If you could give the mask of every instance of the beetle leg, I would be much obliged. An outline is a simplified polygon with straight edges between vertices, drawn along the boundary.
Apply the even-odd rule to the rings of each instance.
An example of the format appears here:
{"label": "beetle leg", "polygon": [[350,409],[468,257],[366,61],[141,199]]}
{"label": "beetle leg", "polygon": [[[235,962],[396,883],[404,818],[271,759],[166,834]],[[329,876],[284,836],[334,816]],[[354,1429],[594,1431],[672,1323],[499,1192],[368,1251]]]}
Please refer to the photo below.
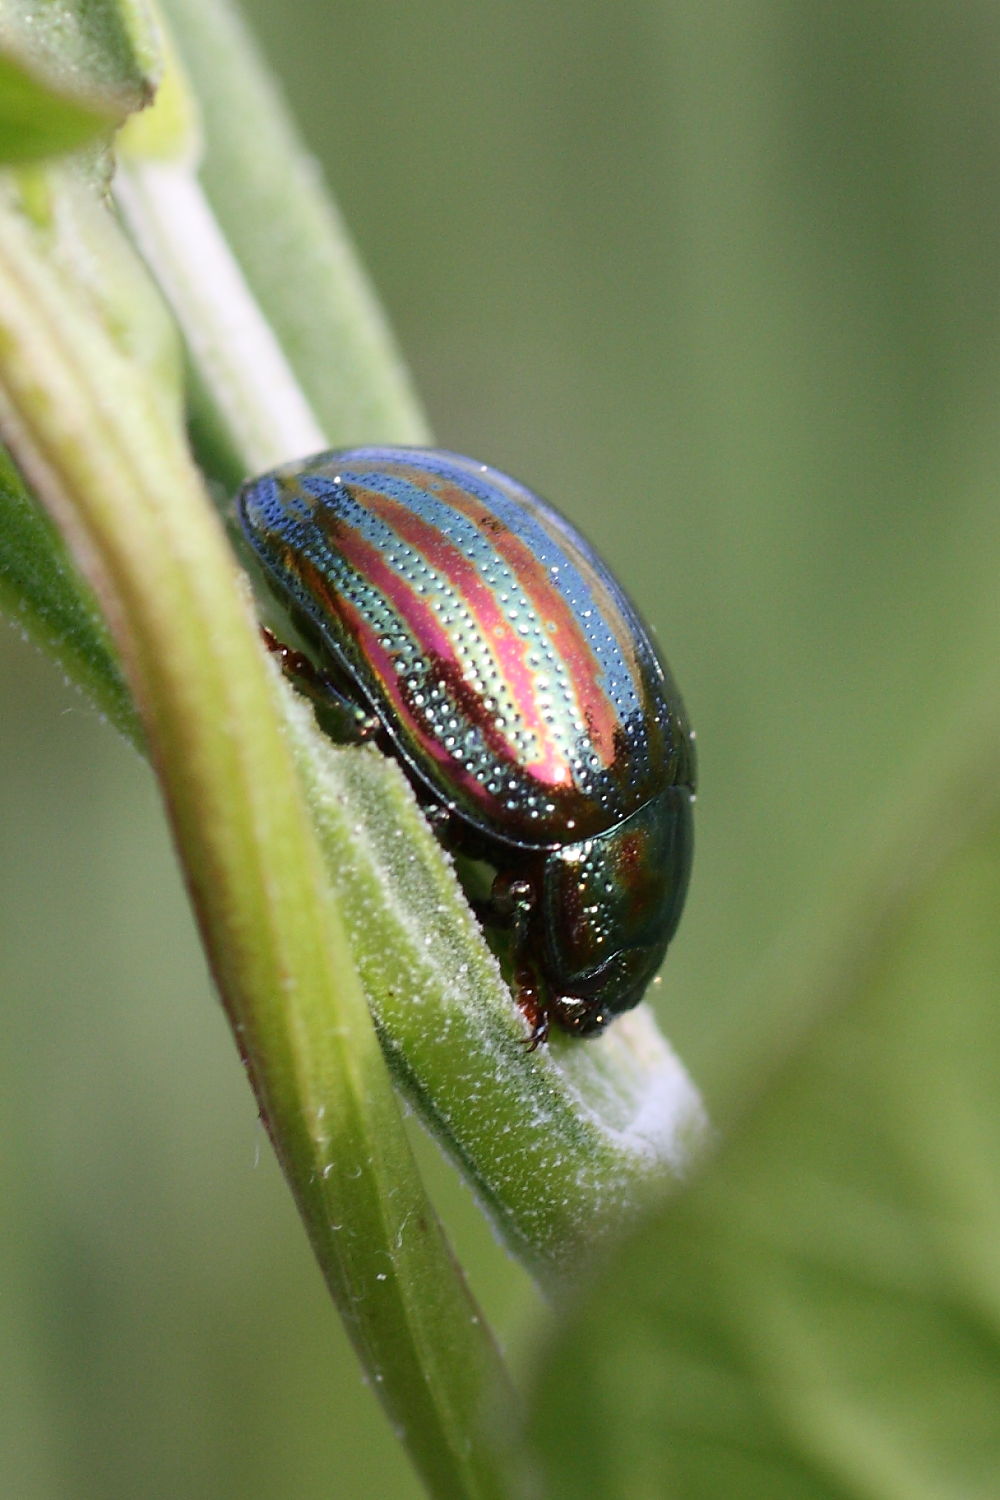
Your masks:
{"label": "beetle leg", "polygon": [[530,1035],[521,1041],[528,1051],[532,1052],[547,1041],[550,1026],[548,1010],[543,997],[544,992],[534,965],[520,957],[525,952],[530,920],[536,901],[536,889],[532,881],[508,872],[500,872],[493,881],[487,920],[511,930],[515,965],[513,977],[514,998],[530,1029]]}
{"label": "beetle leg", "polygon": [[548,1012],[543,1002],[538,983],[534,970],[524,964],[517,968],[514,978],[515,999],[530,1029],[530,1035],[520,1040],[528,1052],[533,1052],[548,1039],[550,1022]]}
{"label": "beetle leg", "polygon": [[525,935],[528,919],[535,902],[535,892],[531,881],[505,873],[499,873],[494,880],[491,891],[490,903],[494,917],[498,922],[513,929],[515,944],[521,944]]}
{"label": "beetle leg", "polygon": [[449,809],[439,804],[429,803],[422,806],[421,810],[435,837],[448,848],[452,821],[452,815]]}
{"label": "beetle leg", "polygon": [[291,681],[321,710],[333,736],[340,743],[360,743],[373,737],[380,727],[380,721],[341,692],[332,678],[317,669],[308,656],[282,642],[265,626],[260,626],[260,633],[267,650],[278,659],[284,675]]}
{"label": "beetle leg", "polygon": [[527,921],[534,903],[534,889],[529,881],[506,874],[499,874],[494,878],[489,897],[469,896],[469,902],[478,919],[484,926],[512,933],[515,948],[520,947],[526,934]]}
{"label": "beetle leg", "polygon": [[549,1013],[544,1006],[538,988],[538,983],[530,969],[519,969],[514,977],[514,996],[522,1014],[531,1029],[531,1034],[519,1041],[528,1052],[533,1052],[549,1039]]}

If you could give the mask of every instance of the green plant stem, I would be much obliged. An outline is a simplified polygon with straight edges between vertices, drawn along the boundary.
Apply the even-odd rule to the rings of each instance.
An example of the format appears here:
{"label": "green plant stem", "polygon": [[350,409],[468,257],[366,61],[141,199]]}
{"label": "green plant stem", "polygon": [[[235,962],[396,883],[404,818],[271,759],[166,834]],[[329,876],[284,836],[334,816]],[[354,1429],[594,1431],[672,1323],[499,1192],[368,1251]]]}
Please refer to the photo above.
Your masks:
{"label": "green plant stem", "polygon": [[327,446],[323,432],[290,369],[280,345],[248,287],[194,173],[181,163],[146,161],[118,169],[115,193],[144,255],[177,316],[200,386],[212,395],[217,428],[233,457],[227,466],[233,479],[276,465],[290,454],[316,452]]}
{"label": "green plant stem", "polygon": [[275,705],[275,694],[225,542],[170,417],[61,271],[48,263],[31,228],[14,209],[0,213],[0,355],[6,436],[37,493],[50,508],[105,614],[141,717],[216,978],[271,1136],[298,1202],[323,1270],[370,1376],[432,1493],[442,1496],[499,1496],[504,1490],[477,1424],[483,1398],[505,1390],[503,1370],[419,1185],[379,1049],[326,884]]}
{"label": "green plant stem", "polygon": [[[302,391],[332,448],[365,442],[427,443],[430,432],[397,346],[340,215],[236,6],[225,0],[159,0],[201,115],[201,179],[209,203],[269,326],[274,330]],[[302,456],[309,448],[297,448],[280,457]]]}

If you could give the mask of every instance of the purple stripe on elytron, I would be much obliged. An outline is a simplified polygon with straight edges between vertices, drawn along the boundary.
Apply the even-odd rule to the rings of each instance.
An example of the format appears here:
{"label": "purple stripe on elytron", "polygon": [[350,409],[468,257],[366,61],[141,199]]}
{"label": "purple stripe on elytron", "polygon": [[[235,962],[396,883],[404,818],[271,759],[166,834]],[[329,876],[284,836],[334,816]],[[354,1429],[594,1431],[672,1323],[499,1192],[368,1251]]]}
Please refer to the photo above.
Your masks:
{"label": "purple stripe on elytron", "polygon": [[[435,498],[452,520],[451,533],[455,534],[455,513],[463,514],[479,552],[501,557],[510,570],[513,584],[522,590],[533,607],[540,627],[533,645],[547,656],[551,671],[556,674],[560,665],[572,664],[571,683],[576,713],[601,763],[610,767],[616,756],[615,734],[630,710],[633,718],[640,708],[641,679],[636,669],[630,670],[625,658],[633,653],[620,651],[622,673],[617,674],[622,712],[610,697],[592,644],[578,622],[578,614],[549,575],[540,569],[529,548],[516,536],[500,526],[496,533],[474,526],[473,502],[460,490],[447,487]],[[496,609],[494,588],[484,582],[473,561],[411,506],[379,489],[357,487],[366,514],[381,519],[390,531],[402,535],[427,562],[454,582],[459,593],[467,599],[474,595],[473,612],[479,617],[484,599]],[[527,682],[528,696],[516,698],[522,713],[535,696],[534,682]],[[600,600],[592,605],[591,615],[599,613]],[[622,621],[622,634],[631,645]]]}
{"label": "purple stripe on elytron", "polygon": [[[506,733],[497,726],[494,714],[485,715],[477,695],[478,712],[472,721],[494,753],[513,767],[528,772],[537,780],[553,787],[573,785],[572,768],[534,710],[530,669],[523,662],[521,641],[498,613],[496,627],[504,629],[504,637],[490,641],[491,650],[496,645],[501,658],[497,666],[514,693],[515,709],[533,733],[542,754],[526,763]],[[400,619],[406,622],[425,656],[436,657],[438,664],[451,664],[460,678],[462,668],[451,637],[435,618],[431,609],[386,559],[384,552],[372,546],[357,530],[342,523],[336,527],[335,544],[337,553],[387,599]],[[370,661],[376,654],[388,664],[380,673],[390,695],[402,706],[406,720],[413,723],[429,753],[442,763],[455,764],[451,755],[423,730],[402,693],[393,658],[382,648],[370,621],[357,614],[366,640],[375,644],[366,650]],[[470,776],[469,782],[482,797],[481,783]]]}
{"label": "purple stripe on elytron", "polygon": [[[551,659],[553,643],[558,650],[559,640],[520,635],[497,600],[495,591],[484,579],[474,563],[435,528],[398,502],[372,491],[364,491],[367,507],[377,514],[443,578],[467,606],[479,632],[479,647],[490,655],[511,692],[516,713],[545,752],[526,766],[538,780],[552,786],[573,784],[573,771],[555,725],[547,725],[539,706],[538,671],[527,662],[528,653],[542,645]],[[609,760],[614,751],[615,720],[601,724],[595,712],[589,721],[586,717],[590,699],[580,704],[577,673],[570,683],[581,724],[589,724],[598,750],[607,750]],[[585,643],[576,638],[577,662],[586,661]],[[557,600],[561,612],[564,602]]]}
{"label": "purple stripe on elytron", "polygon": [[[539,568],[537,560],[520,535],[506,529],[491,538],[492,545],[509,567],[544,625],[554,624],[554,630],[545,632],[545,640],[550,656],[556,661],[572,664],[572,682],[582,721],[586,724],[588,737],[603,765],[610,766],[617,756],[616,733],[624,725],[628,706],[635,715],[640,706],[643,686],[631,646],[630,633],[620,630],[625,644],[619,652],[623,673],[610,678],[597,657],[594,646],[584,630],[580,611],[550,574]],[[455,509],[471,509],[471,502],[456,488],[448,497]],[[621,696],[632,700],[619,713],[614,694],[608,691],[618,680]],[[601,615],[603,624],[608,622],[599,597],[591,604],[591,617]]]}
{"label": "purple stripe on elytron", "polygon": [[[303,559],[303,580],[314,597],[323,598],[329,610],[343,621],[346,631],[356,639],[375,678],[383,684],[386,697],[394,707],[401,723],[410,725],[414,736],[431,759],[447,768],[447,779],[450,784],[467,789],[478,803],[486,801],[500,805],[499,800],[487,791],[471,772],[454,760],[447,750],[425,731],[404,694],[393,656],[382,645],[370,619],[344,594],[333,590],[327,577],[307,559]],[[387,581],[394,576],[386,569]]]}
{"label": "purple stripe on elytron", "polygon": [[[482,538],[481,511],[486,510],[500,522],[507,536],[521,541],[531,573],[547,573],[574,619],[586,620],[588,647],[599,663],[603,678],[600,691],[613,699],[621,693],[642,696],[633,647],[635,634],[655,652],[630,601],[583,537],[549,505],[540,513],[542,502],[510,476],[457,455],[436,451],[365,448],[335,454],[344,481],[393,496],[412,509],[420,511],[443,531],[455,534],[455,511],[470,519],[474,536],[460,535],[462,548]],[[429,475],[455,486],[460,504],[427,487]],[[499,531],[489,539],[495,550],[504,555],[504,532]]]}
{"label": "purple stripe on elytron", "polygon": [[[476,466],[435,462],[437,455],[414,454],[412,462],[395,454],[380,470],[364,467],[379,456],[366,450],[335,455],[337,475],[343,488],[338,492],[329,479],[310,476],[310,484],[336,509],[355,487],[369,496],[389,498],[456,540],[464,554],[502,560],[537,611],[556,616],[557,636],[542,630],[538,643],[553,669],[571,662],[578,709],[598,767],[611,768],[621,750],[616,739],[621,727],[630,736],[632,762],[641,761],[650,751],[645,724],[660,675],[653,648],[629,602],[588,547],[561,518],[554,536],[545,530],[546,520],[528,510],[529,494],[519,503],[507,491],[521,492],[515,482],[491,471],[492,482],[487,482]],[[392,528],[373,512],[371,502],[358,506],[360,529],[373,538],[392,534]],[[547,539],[546,555],[560,559],[546,571],[532,547]],[[435,477],[439,482],[435,492],[422,487]],[[541,579],[552,592],[538,588]]]}

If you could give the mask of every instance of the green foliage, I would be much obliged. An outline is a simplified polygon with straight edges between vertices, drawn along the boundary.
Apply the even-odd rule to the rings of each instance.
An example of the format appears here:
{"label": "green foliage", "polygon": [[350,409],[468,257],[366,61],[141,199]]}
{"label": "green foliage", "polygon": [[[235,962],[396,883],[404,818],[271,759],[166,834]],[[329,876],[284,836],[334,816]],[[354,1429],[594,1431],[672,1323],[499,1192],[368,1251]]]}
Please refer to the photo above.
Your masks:
{"label": "green foliage", "polygon": [[989,726],[988,749],[971,747],[964,773],[913,799],[909,833],[857,908],[834,958],[800,996],[805,1015],[698,1181],[677,1195],[621,1250],[559,1334],[532,1398],[533,1427],[554,1499],[596,1492],[607,1497],[774,1500],[847,1500],[855,1495],[992,1497],[1000,1467],[1000,1277],[997,1267],[1000,1039],[996,1011],[1000,962],[1000,801],[995,726]]}
{"label": "green foliage", "polygon": [[[531,1447],[550,1495],[908,1499],[993,1493],[998,1462],[996,1044],[998,844],[994,724],[967,726],[969,700],[995,701],[997,389],[997,19],[987,11],[757,3],[735,25],[700,5],[501,7],[465,29],[434,5],[395,19],[390,46],[380,12],[257,4],[260,23],[284,66],[288,103],[335,169],[449,443],[521,471],[596,535],[661,631],[699,727],[703,775],[694,895],[661,992],[673,1035],[710,1083],[720,1125],[712,1159],[547,1320],[462,1198],[449,1203],[465,1262],[504,1335],[530,1315],[535,1345],[556,1328],[527,1390]],[[206,1004],[185,1003],[203,982],[170,881],[145,895],[155,831],[138,777],[46,695],[37,661],[12,657],[4,710],[6,874],[4,1136],[28,1163],[2,1182],[16,1228],[2,1249],[13,1452],[2,1486],[17,1494],[329,1494],[410,1493],[346,1363],[331,1397],[325,1316],[276,1191],[243,1174],[252,1126],[229,1142],[231,1171],[210,1172],[224,1059]],[[446,1139],[512,1244],[557,1287],[648,1188],[647,1173],[623,1171],[621,1124],[635,1165],[644,1086],[625,1022],[598,1049],[555,1045],[534,1067],[508,1049],[516,1019],[402,782],[375,757],[334,752],[286,700],[282,720],[394,1072]],[[242,353],[227,349],[183,264],[157,268],[188,336],[187,412],[204,471],[224,489],[288,444],[421,437],[427,428],[334,210],[230,4],[166,0],[179,60],[155,106],[128,127],[133,223],[172,228],[163,187],[201,160],[212,209],[285,363],[246,407]],[[179,423],[179,369],[173,331],[98,197],[108,179],[99,154],[55,174],[39,159],[90,141],[148,98],[163,68],[137,4],[8,2],[0,36],[0,158],[32,164],[9,177],[4,209],[64,290],[71,285],[163,427]],[[378,1386],[420,1342],[441,1411],[483,1354],[441,1338],[453,1287],[434,1250],[403,1267],[418,1200],[395,1138],[362,1233],[353,1314],[390,1357],[368,1363]],[[9,464],[0,475],[2,604],[128,734],[138,731],[116,652],[57,535]],[[412,1381],[424,1473],[468,1431],[460,1399],[437,1430]],[[334,1218],[307,1178],[338,1160],[300,1137],[291,1149],[317,1240]],[[104,474],[124,513],[164,465],[143,427],[146,468]],[[903,838],[886,838],[900,783],[921,767]],[[474,999],[457,1045],[439,1030],[469,975]],[[377,1236],[401,1294],[382,1326]],[[490,1425],[515,1456],[524,1452],[499,1400]],[[17,454],[40,494],[47,476],[30,441]],[[413,1031],[414,990],[444,1006]],[[769,951],[806,927],[794,965]],[[131,408],[125,388],[83,430]],[[289,386],[306,398],[282,424],[275,415]],[[113,842],[116,870],[102,899],[102,849]],[[157,546],[142,582],[161,589]],[[248,806],[272,766],[244,783]],[[27,710],[54,703],[41,731]],[[432,959],[406,945],[433,935]]]}
{"label": "green foliage", "polygon": [[[633,1018],[601,1049],[526,1052],[521,1022],[448,867],[393,766],[374,753],[331,753],[308,712],[267,671],[221,529],[184,448],[178,366],[157,299],[106,208],[104,175],[82,158],[50,166],[30,184],[11,176],[0,210],[0,367],[7,437],[25,474],[62,531],[82,578],[73,571],[53,530],[32,514],[13,472],[4,490],[9,557],[2,577],[15,612],[136,731],[116,696],[127,679],[143,738],[158,775],[214,975],[274,1147],[291,1186],[325,1277],[363,1362],[426,1483],[438,1495],[510,1494],[478,1422],[487,1400],[501,1417],[513,1401],[488,1328],[467,1291],[416,1175],[354,965],[358,966],[395,1073],[480,1192],[512,1247],[545,1273],[566,1275],[626,1218],[665,1167],[675,1167],[701,1115],[696,1093],[648,1019]],[[215,428],[248,466],[322,440],[276,332],[266,323],[195,176],[196,113],[180,68],[171,68],[160,101],[129,135],[114,184],[124,213],[179,317]],[[374,339],[370,366],[356,375],[379,393],[394,426],[408,430],[414,419],[384,340]],[[374,320],[360,277],[345,288],[359,330]],[[343,280],[351,257],[332,216],[326,224]],[[303,782],[322,841],[319,851],[298,796]],[[120,677],[92,597],[96,596],[124,668]],[[331,339],[343,327],[336,306],[325,314]]]}

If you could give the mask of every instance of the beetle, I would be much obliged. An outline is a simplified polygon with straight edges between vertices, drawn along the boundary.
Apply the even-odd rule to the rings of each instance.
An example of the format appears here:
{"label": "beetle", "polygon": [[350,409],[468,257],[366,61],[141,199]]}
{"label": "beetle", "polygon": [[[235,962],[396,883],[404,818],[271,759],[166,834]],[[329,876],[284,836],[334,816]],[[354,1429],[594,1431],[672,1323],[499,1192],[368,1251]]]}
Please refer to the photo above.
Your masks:
{"label": "beetle", "polygon": [[[238,520],[270,586],[319,657],[322,696],[335,711],[339,735],[360,739],[373,733],[396,756],[450,848],[486,861],[496,873],[489,900],[478,907],[485,924],[510,929],[515,993],[537,1047],[553,1022],[574,1035],[593,1035],[640,1000],[677,927],[687,890],[693,850],[694,740],[677,687],[634,606],[590,545],[556,510],[506,473],[446,450],[375,446],[326,452],[282,466],[247,483],[236,498]],[[308,663],[270,639],[303,676]]]}

